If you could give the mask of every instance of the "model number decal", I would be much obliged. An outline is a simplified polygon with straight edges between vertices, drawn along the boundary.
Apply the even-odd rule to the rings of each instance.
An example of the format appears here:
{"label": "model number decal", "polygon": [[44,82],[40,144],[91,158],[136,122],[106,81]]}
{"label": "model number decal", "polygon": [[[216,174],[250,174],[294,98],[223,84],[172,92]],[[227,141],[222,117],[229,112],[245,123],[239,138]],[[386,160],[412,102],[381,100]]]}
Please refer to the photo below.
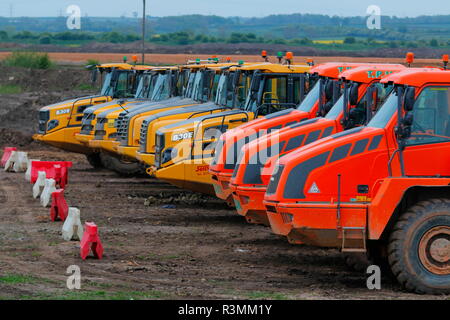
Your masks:
{"label": "model number decal", "polygon": [[172,135],[172,141],[176,142],[177,141],[188,139],[191,139],[193,136],[193,132],[188,132],[184,133],[176,134]]}
{"label": "model number decal", "polygon": [[68,109],[64,109],[58,110],[56,111],[56,115],[58,115],[69,114],[71,109],[69,107]]}

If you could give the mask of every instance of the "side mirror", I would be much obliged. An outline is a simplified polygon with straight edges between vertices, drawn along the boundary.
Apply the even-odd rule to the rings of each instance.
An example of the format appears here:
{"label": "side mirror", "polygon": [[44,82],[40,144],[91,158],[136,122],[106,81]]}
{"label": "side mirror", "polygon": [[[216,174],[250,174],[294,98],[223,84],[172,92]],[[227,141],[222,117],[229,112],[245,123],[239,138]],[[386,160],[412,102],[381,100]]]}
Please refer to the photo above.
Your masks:
{"label": "side mirror", "polygon": [[355,83],[351,85],[349,92],[349,101],[350,105],[354,106],[358,104],[358,91],[359,85]]}
{"label": "side mirror", "polygon": [[325,85],[325,87],[324,91],[326,100],[331,100],[333,98],[334,88],[333,81],[327,81]]}
{"label": "side mirror", "polygon": [[237,87],[239,85],[240,79],[240,74],[239,72],[235,72],[233,79],[234,87]]}
{"label": "side mirror", "polygon": [[406,112],[412,111],[414,107],[415,101],[415,88],[413,87],[408,87],[405,92],[404,94],[403,103],[403,107]]}
{"label": "side mirror", "polygon": [[330,101],[326,103],[323,108],[323,112],[324,116],[332,109],[333,105],[334,104]]}
{"label": "side mirror", "polygon": [[405,126],[409,126],[408,127],[412,126],[414,119],[414,117],[413,112],[410,112],[406,113],[406,114],[402,120],[402,124]]}
{"label": "side mirror", "polygon": [[259,90],[260,84],[262,77],[260,74],[255,74],[252,81],[251,86],[251,91],[255,92]]}
{"label": "side mirror", "polygon": [[92,83],[96,83],[98,76],[98,69],[94,68],[96,69],[92,69],[91,72],[91,81]]}

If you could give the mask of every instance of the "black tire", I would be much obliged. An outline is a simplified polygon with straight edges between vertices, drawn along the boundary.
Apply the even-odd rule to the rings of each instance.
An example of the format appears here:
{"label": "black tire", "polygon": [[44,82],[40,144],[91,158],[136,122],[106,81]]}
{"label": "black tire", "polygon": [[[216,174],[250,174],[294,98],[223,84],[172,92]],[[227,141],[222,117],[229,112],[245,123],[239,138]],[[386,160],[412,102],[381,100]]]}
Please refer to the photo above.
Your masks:
{"label": "black tire", "polygon": [[102,168],[104,167],[99,153],[93,153],[86,155],[87,160],[92,167],[97,169]]}
{"label": "black tire", "polygon": [[131,176],[140,175],[144,174],[143,167],[139,162],[134,161],[126,161],[117,156],[105,153],[101,153],[101,158],[102,162],[106,168],[110,169],[123,176]]}
{"label": "black tire", "polygon": [[402,214],[396,223],[390,236],[388,248],[388,259],[392,270],[398,281],[406,290],[422,294],[450,294],[450,261],[449,255],[450,231],[450,199],[432,199],[417,203]]}

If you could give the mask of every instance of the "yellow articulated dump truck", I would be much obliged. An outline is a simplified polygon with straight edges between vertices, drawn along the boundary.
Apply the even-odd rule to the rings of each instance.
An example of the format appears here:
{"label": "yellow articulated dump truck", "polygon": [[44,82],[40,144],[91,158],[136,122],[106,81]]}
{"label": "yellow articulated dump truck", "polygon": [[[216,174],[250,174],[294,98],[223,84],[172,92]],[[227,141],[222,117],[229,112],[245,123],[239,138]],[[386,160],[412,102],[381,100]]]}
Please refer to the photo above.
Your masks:
{"label": "yellow articulated dump truck", "polygon": [[[198,117],[188,117],[181,121],[169,123],[159,123],[145,122],[142,128],[140,150],[137,157],[149,167],[148,172],[160,179],[182,188],[209,194],[215,194],[208,168],[213,156],[217,139],[226,131],[261,116],[294,107],[300,103],[307,92],[310,66],[306,65],[291,65],[269,64],[262,64],[231,68],[227,89],[218,93],[216,102],[227,108],[215,113],[202,114]],[[236,103],[227,104],[230,100]]]}
{"label": "yellow articulated dump truck", "polygon": [[191,69],[184,94],[185,98],[182,104],[178,102],[178,107],[174,108],[158,109],[148,110],[142,113],[128,117],[126,121],[122,122],[122,127],[118,130],[117,145],[113,148],[118,154],[127,159],[135,159],[139,148],[141,135],[141,127],[156,124],[160,126],[190,118],[198,117],[203,115],[222,111],[226,107],[215,103],[217,94],[223,89],[227,79],[229,79],[229,69],[234,64],[215,64],[199,66]]}
{"label": "yellow articulated dump truck", "polygon": [[103,82],[101,90],[97,95],[81,97],[68,100],[41,108],[39,112],[39,126],[38,133],[33,136],[34,139],[65,150],[88,155],[93,151],[75,139],[75,135],[80,131],[83,112],[88,108],[92,106],[110,102],[114,99],[126,98],[135,93],[139,76],[146,70],[152,68],[147,66],[135,66],[124,63],[112,63],[94,66],[93,72],[94,78],[97,78],[97,73],[100,72]]}

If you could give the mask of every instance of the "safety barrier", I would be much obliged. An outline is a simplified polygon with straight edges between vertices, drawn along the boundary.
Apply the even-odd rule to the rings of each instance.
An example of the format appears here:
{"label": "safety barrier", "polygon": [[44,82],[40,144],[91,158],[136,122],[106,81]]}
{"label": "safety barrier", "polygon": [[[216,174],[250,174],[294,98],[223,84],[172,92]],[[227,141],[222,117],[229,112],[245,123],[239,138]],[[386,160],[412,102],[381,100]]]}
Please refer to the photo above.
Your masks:
{"label": "safety barrier", "polygon": [[52,200],[51,204],[50,217],[52,221],[56,221],[58,218],[63,221],[65,221],[67,217],[68,211],[68,206],[64,196],[64,189],[60,189],[53,192],[52,192],[51,196]]}
{"label": "safety barrier", "polygon": [[56,191],[56,181],[53,179],[46,179],[45,182],[44,188],[41,194],[40,198],[40,202],[43,207],[47,207],[49,205],[51,198],[52,193]]}
{"label": "safety barrier", "polygon": [[38,198],[41,193],[42,190],[45,186],[46,176],[46,172],[44,171],[39,171],[38,173],[38,177],[35,182],[33,186],[33,198]]}
{"label": "safety barrier", "polygon": [[17,151],[17,148],[15,147],[5,147],[3,153],[0,163],[1,167],[5,167],[6,162],[7,162],[11,155],[13,151]]}
{"label": "safety barrier", "polygon": [[85,260],[89,253],[91,249],[96,259],[102,259],[103,253],[103,247],[98,234],[98,228],[96,224],[92,222],[85,222],[85,231],[82,238],[80,245],[80,254],[82,259]]}
{"label": "safety barrier", "polygon": [[76,240],[81,240],[83,236],[83,227],[81,223],[80,216],[80,211],[78,208],[70,207],[69,206],[68,215],[64,223],[62,229],[62,235],[63,239],[67,241]]}

